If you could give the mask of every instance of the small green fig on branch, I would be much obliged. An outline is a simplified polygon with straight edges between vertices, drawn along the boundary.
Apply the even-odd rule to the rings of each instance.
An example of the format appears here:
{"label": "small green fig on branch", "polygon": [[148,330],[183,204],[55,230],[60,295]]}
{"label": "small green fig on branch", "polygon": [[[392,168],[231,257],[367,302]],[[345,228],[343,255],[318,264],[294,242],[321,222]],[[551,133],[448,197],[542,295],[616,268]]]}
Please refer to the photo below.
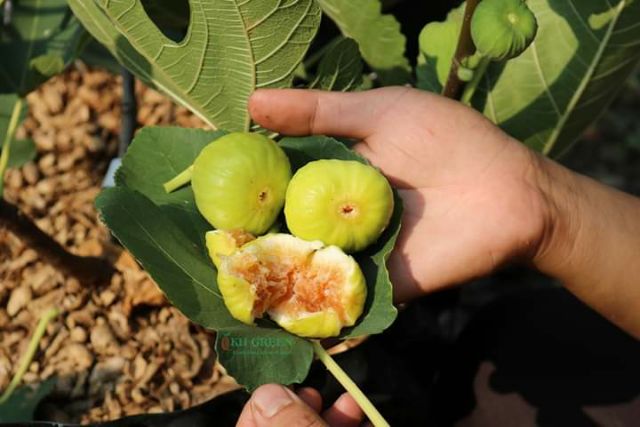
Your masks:
{"label": "small green fig on branch", "polygon": [[515,58],[524,52],[534,40],[538,27],[536,18],[524,0],[482,0],[477,7],[473,15],[471,23],[471,36],[478,52],[484,56],[496,61],[501,61]]}

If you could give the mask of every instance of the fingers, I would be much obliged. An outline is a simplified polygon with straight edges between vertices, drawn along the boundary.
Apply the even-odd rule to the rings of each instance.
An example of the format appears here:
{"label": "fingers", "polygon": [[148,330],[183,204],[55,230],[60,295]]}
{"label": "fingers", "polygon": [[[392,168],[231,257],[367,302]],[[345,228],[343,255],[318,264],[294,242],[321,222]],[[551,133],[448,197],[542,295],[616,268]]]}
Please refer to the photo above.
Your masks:
{"label": "fingers", "polygon": [[301,399],[285,387],[273,384],[269,384],[260,387],[254,392],[250,400],[245,406],[237,424],[238,427],[284,426],[290,427],[325,427],[327,425],[314,410],[310,407]]}
{"label": "fingers", "polygon": [[364,414],[356,402],[348,393],[344,393],[338,398],[332,406],[324,412],[323,417],[328,424],[332,427],[358,427],[362,421]]}
{"label": "fingers", "polygon": [[314,411],[319,413],[322,409],[322,398],[319,392],[311,387],[305,387],[296,391],[296,393],[307,405],[311,407]]}
{"label": "fingers", "polygon": [[392,108],[395,99],[408,90],[405,88],[386,88],[372,91],[347,93],[292,89],[264,89],[256,91],[249,99],[249,111],[254,121],[268,129],[288,135],[301,135],[322,134],[360,139],[364,139],[375,132],[381,118]]}

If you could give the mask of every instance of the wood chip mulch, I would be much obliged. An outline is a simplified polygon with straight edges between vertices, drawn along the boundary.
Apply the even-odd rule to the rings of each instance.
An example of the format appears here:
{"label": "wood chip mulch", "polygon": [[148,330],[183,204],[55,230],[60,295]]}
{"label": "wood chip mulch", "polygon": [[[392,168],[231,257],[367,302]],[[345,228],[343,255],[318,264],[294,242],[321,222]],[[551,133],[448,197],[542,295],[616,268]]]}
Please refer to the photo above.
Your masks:
{"label": "wood chip mulch", "polygon": [[[54,393],[43,406],[45,420],[64,422],[87,422],[111,420],[128,415],[171,411],[195,405],[238,386],[215,361],[213,334],[193,324],[167,303],[155,284],[128,253],[111,241],[108,231],[99,223],[93,202],[98,193],[110,160],[116,153],[120,122],[121,78],[103,71],[88,69],[79,63],[63,75],[53,79],[28,97],[30,112],[18,134],[19,138],[30,137],[37,143],[37,159],[18,169],[9,171],[6,176],[6,199],[17,205],[45,231],[73,253],[80,255],[107,255],[118,270],[107,287],[87,286],[72,277],[66,277],[44,262],[15,236],[0,230],[0,391],[8,385],[40,316],[50,307],[57,307],[63,312],[47,329],[36,356],[24,378],[24,383],[37,383],[53,376],[56,382]],[[146,125],[178,125],[188,127],[203,127],[202,123],[183,108],[177,107],[157,92],[138,85],[139,123]]]}

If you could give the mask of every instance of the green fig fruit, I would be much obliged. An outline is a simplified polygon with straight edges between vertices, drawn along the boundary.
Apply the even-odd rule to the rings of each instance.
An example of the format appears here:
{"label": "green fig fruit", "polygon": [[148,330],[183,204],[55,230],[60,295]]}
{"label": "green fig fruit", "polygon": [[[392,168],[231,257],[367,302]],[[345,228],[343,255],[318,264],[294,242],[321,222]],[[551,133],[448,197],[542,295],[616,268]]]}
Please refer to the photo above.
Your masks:
{"label": "green fig fruit", "polygon": [[229,240],[225,243],[224,232],[217,232],[216,239],[207,239],[209,252],[217,257],[213,259],[218,267],[218,286],[226,306],[233,317],[247,324],[254,324],[255,318],[261,318],[266,314],[284,329],[294,334],[305,337],[322,338],[339,335],[341,328],[354,325],[363,310],[367,292],[363,273],[355,260],[334,246],[325,246],[319,241],[309,242],[287,234],[272,234],[260,237],[232,251],[228,241],[236,241],[233,236],[228,235]]}
{"label": "green fig fruit", "polygon": [[289,230],[296,236],[306,240],[319,240],[328,245],[334,245],[349,253],[362,250],[377,240],[388,224],[394,207],[393,191],[387,180],[377,169],[359,162],[332,159],[312,161],[297,171],[291,181],[287,191],[285,205],[285,217]]}
{"label": "green fig fruit", "polygon": [[473,15],[471,23],[471,36],[478,51],[483,55],[497,61],[515,58],[524,52],[533,41],[536,35],[538,27],[536,18],[524,0],[482,0],[478,5]]}
{"label": "green fig fruit", "polygon": [[197,208],[207,221],[217,229],[228,230],[242,230],[255,235],[263,234],[273,225],[283,206],[287,187],[291,177],[291,169],[289,161],[283,150],[272,140],[263,135],[251,133],[232,133],[221,137],[203,149],[194,162],[191,177],[191,181]]}

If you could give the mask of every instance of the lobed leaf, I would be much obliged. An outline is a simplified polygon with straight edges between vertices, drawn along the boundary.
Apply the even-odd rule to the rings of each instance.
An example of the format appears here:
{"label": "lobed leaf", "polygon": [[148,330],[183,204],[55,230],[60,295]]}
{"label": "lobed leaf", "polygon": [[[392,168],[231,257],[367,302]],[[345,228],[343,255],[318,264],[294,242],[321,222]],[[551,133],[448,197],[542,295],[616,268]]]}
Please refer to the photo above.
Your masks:
{"label": "lobed leaf", "polygon": [[382,14],[380,0],[317,0],[322,9],[337,25],[344,36],[354,39],[358,44],[363,57],[368,64],[377,72],[382,82],[387,85],[408,83],[410,76],[411,68],[405,54],[406,37],[401,33],[400,25],[393,15]]}
{"label": "lobed leaf", "polygon": [[416,86],[421,89],[436,93],[441,93],[448,77],[462,25],[465,3],[449,13],[445,21],[428,23],[422,30],[419,36],[419,47],[420,51],[417,62],[416,75],[417,79]]}
{"label": "lobed leaf", "polygon": [[304,55],[319,26],[320,11],[313,0],[189,0],[190,22],[185,39],[177,43],[164,35],[149,18],[140,0],[68,0],[74,12],[96,39],[106,46],[119,61],[145,82],[158,88],[177,102],[188,108],[213,127],[231,130],[249,130],[250,120],[247,110],[248,97],[257,87],[290,87],[294,72]]}

